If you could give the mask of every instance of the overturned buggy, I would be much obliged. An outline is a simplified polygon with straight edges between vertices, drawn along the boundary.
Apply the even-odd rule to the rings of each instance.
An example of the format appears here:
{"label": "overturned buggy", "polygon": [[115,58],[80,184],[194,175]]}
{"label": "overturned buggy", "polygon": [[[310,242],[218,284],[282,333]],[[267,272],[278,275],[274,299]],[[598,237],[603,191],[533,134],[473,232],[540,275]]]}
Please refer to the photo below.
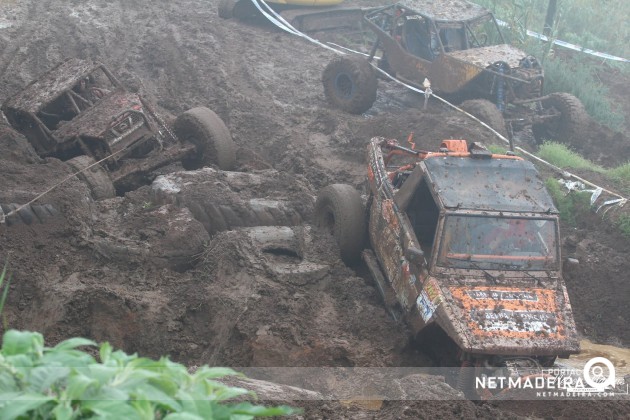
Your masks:
{"label": "overturned buggy", "polygon": [[77,171],[102,160],[101,165],[95,165],[79,175],[89,186],[95,199],[110,198],[117,192],[132,190],[140,183],[150,181],[152,170],[181,160],[185,167],[198,167],[204,164],[216,164],[222,169],[231,169],[235,162],[235,147],[227,127],[213,111],[202,107],[192,109],[178,116],[172,129],[151,102],[142,95],[127,91],[104,64],[90,60],[69,59],[48,71],[5,102],[1,108],[12,127],[24,135],[41,157],[54,157],[65,161]]}

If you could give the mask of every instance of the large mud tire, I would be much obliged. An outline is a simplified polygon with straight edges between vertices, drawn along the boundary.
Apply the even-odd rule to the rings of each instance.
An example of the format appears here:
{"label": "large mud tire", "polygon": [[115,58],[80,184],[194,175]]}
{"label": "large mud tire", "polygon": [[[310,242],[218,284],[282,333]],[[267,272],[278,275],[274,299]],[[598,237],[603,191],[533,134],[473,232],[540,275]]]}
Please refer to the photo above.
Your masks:
{"label": "large mud tire", "polygon": [[[95,200],[101,200],[115,197],[116,193],[114,186],[109,176],[108,172],[99,165],[95,165],[90,168],[78,174],[77,177],[87,185],[92,195]],[[90,156],[82,155],[71,159],[65,162],[76,172],[82,170],[96,162]]]}
{"label": "large mud tire", "polygon": [[462,102],[459,107],[470,114],[481,120],[495,130],[504,137],[507,137],[508,133],[507,133],[505,121],[501,112],[496,106],[496,105],[489,101],[484,99],[474,99]]}
{"label": "large mud tire", "polygon": [[220,0],[218,6],[218,16],[224,19],[230,19],[234,17],[234,14],[233,14],[235,6],[238,0]]}
{"label": "large mud tire", "polygon": [[316,225],[331,232],[339,246],[342,260],[348,264],[356,263],[359,259],[366,242],[367,228],[365,209],[360,195],[352,186],[344,184],[333,184],[321,190],[316,200],[314,216]]}
{"label": "large mud tire", "polygon": [[[12,203],[10,204],[0,204],[0,220],[4,216],[6,225],[9,226],[22,223],[28,225],[40,223],[45,223],[59,215],[56,209],[49,204],[42,205],[34,204],[21,208],[19,204]],[[16,212],[12,214],[13,211],[17,211]]]}
{"label": "large mud tire", "polygon": [[345,56],[335,58],[328,64],[323,73],[322,80],[324,87],[324,93],[329,103],[335,107],[353,114],[361,114],[369,109],[376,100],[377,82],[375,71],[367,60],[364,57]]}
{"label": "large mud tire", "polygon": [[176,120],[174,124],[174,129],[178,138],[182,141],[186,141],[190,142],[196,146],[196,155],[183,162],[185,167],[192,168],[210,164],[214,164],[223,170],[230,170],[234,169],[236,162],[236,146],[231,137],[229,130],[219,116],[209,109],[204,107],[198,107],[187,111],[180,115]]}
{"label": "large mud tire", "polygon": [[560,114],[557,118],[549,120],[544,123],[534,127],[534,133],[537,141],[541,143],[546,140],[558,141],[564,143],[571,144],[574,138],[581,136],[583,131],[588,123],[589,117],[582,102],[576,97],[567,93],[558,92],[550,94],[542,104],[544,109],[554,108]]}

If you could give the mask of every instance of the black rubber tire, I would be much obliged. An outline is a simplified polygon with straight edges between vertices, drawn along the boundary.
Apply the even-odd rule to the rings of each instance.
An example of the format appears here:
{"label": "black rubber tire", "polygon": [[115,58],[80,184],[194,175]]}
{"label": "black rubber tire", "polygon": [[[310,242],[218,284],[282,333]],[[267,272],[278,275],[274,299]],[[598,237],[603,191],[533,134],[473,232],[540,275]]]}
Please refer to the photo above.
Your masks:
{"label": "black rubber tire", "polygon": [[501,112],[494,103],[484,99],[474,99],[462,102],[459,107],[482,121],[498,132],[498,133],[507,138],[508,135],[504,118]]}
{"label": "black rubber tire", "polygon": [[[20,209],[20,205],[13,203],[7,204],[0,205],[0,207],[5,216],[5,221],[7,226],[11,226],[22,223],[28,225],[46,222],[59,214],[50,204],[42,205],[35,205],[35,204],[24,207]],[[14,214],[7,216],[9,213],[16,210],[18,211]]]}
{"label": "black rubber tire", "polygon": [[371,65],[365,58],[357,56],[342,56],[334,59],[327,65],[323,73],[322,79],[325,95],[329,103],[333,106],[353,114],[361,114],[370,109],[376,99],[377,85],[377,80],[375,72]]}
{"label": "black rubber tire", "polygon": [[33,212],[37,217],[38,221],[41,223],[45,223],[48,219],[53,218],[59,215],[59,213],[52,205],[48,204],[42,205],[30,205]]}
{"label": "black rubber tire", "polygon": [[542,102],[543,109],[555,108],[561,115],[557,118],[545,122],[533,128],[536,139],[540,143],[545,140],[557,141],[570,144],[575,136],[581,136],[589,121],[589,117],[582,102],[576,97],[570,94],[561,92],[557,92],[549,95],[548,99]]}
{"label": "black rubber tire", "polygon": [[347,264],[354,264],[360,259],[361,253],[365,246],[367,237],[367,225],[364,205],[358,192],[352,186],[344,184],[334,184],[326,187],[320,191],[315,204],[314,218],[316,226],[330,231],[334,237],[339,247],[342,260]]}
{"label": "black rubber tire", "polygon": [[234,8],[238,0],[220,0],[218,6],[218,16],[224,19],[229,19],[233,18],[233,14]]}
{"label": "black rubber tire", "polygon": [[196,146],[196,155],[189,159],[183,162],[186,169],[212,164],[216,165],[223,170],[233,170],[236,164],[236,146],[232,139],[228,128],[217,114],[205,107],[198,107],[187,111],[180,115],[176,120],[174,124],[174,131],[181,141],[186,141],[190,142]]}
{"label": "black rubber tire", "polygon": [[[94,200],[101,200],[116,197],[116,191],[107,171],[99,165],[95,165],[89,169],[78,174],[77,177],[87,185],[91,193]],[[95,162],[90,156],[82,155],[71,159],[65,162],[76,172],[83,169]]]}

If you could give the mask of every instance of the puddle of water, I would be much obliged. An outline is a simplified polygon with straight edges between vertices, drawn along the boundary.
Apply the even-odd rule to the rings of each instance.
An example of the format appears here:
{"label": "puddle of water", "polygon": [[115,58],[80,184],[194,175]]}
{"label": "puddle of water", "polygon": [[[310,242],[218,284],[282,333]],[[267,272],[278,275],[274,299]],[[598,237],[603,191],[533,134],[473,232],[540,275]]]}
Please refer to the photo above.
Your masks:
{"label": "puddle of water", "polygon": [[595,344],[588,340],[582,340],[580,343],[581,351],[578,355],[573,355],[567,360],[561,360],[562,364],[566,364],[578,369],[582,369],[589,360],[595,357],[606,357],[615,367],[616,374],[619,378],[630,374],[630,348],[622,348],[609,345]]}
{"label": "puddle of water", "polygon": [[0,29],[4,29],[9,28],[13,26],[13,24],[7,21],[1,20],[0,21]]}

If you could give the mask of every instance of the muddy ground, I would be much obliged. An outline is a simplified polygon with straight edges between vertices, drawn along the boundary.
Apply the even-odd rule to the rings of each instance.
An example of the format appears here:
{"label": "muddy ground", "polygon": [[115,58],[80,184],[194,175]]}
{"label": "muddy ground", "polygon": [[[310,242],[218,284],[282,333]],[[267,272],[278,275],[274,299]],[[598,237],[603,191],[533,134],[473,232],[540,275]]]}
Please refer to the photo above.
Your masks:
{"label": "muddy ground", "polygon": [[[223,20],[216,15],[216,1],[92,1],[25,0],[0,2],[0,102],[60,60],[71,57],[96,59],[107,63],[130,89],[143,91],[174,116],[194,106],[206,106],[220,114],[240,148],[239,170],[253,173],[269,166],[279,171],[277,193],[293,207],[296,227],[283,231],[294,239],[291,249],[257,246],[255,229],[208,233],[197,211],[182,200],[161,200],[150,186],[104,202],[94,202],[82,182],[71,179],[39,201],[56,206],[62,215],[46,225],[1,227],[0,258],[8,261],[13,276],[6,313],[10,327],[43,331],[49,344],[73,336],[84,336],[151,357],[165,354],[191,366],[203,364],[238,366],[422,366],[431,362],[415,349],[404,324],[393,323],[381,304],[378,294],[363,271],[345,268],[329,238],[309,228],[309,205],[319,188],[335,181],[363,187],[365,145],[375,135],[404,139],[412,130],[420,147],[431,149],[443,138],[488,139],[484,129],[436,103],[421,112],[422,99],[381,80],[376,106],[365,116],[352,116],[327,107],[320,82],[322,69],[334,54],[262,24]],[[580,259],[579,267],[566,272],[566,280],[580,334],[595,341],[630,347],[627,304],[629,295],[630,243],[594,214],[577,228],[564,227],[564,253]],[[386,402],[377,411],[338,404],[305,403],[309,418],[395,418],[552,416],[569,418],[589,411],[608,418],[627,412],[628,406],[604,403],[598,405],[537,402],[531,405],[492,406],[461,402]],[[2,123],[0,127],[0,203],[24,203],[71,173],[66,165],[52,158],[42,163],[24,141]],[[627,150],[627,137],[593,125],[577,145],[587,151],[600,140],[614,141],[619,150]],[[278,199],[265,188],[250,191],[247,199]],[[282,271],[286,264],[300,264],[307,274]]]}

